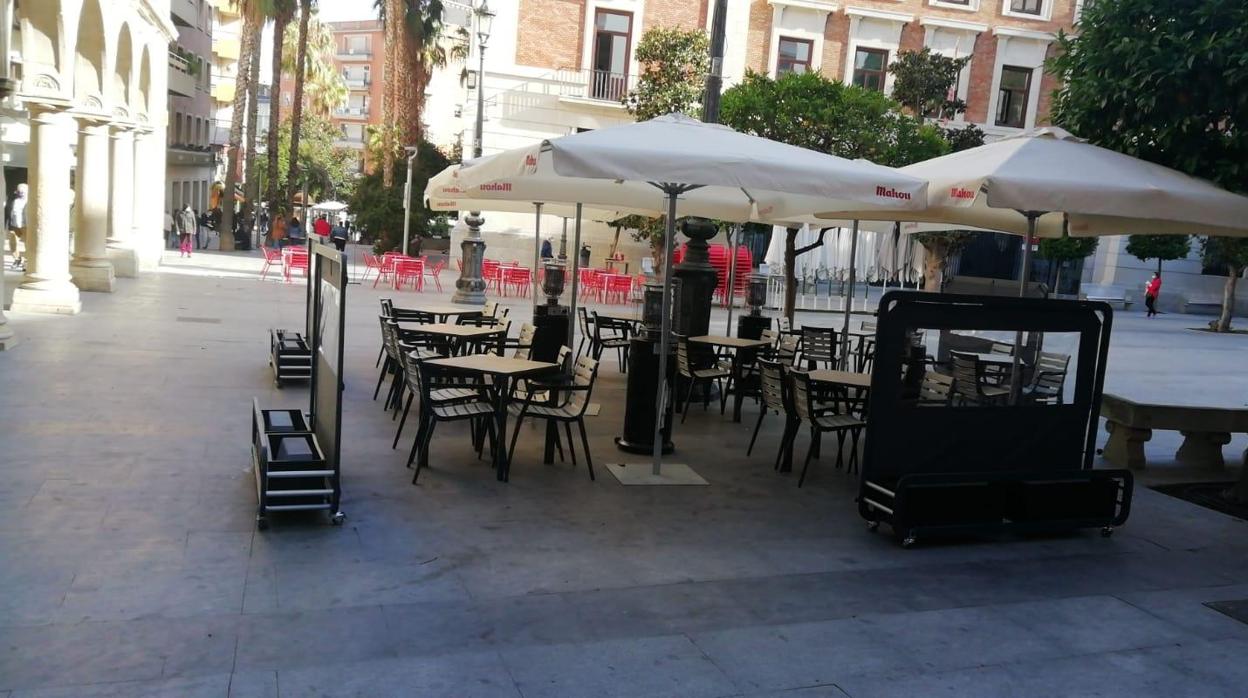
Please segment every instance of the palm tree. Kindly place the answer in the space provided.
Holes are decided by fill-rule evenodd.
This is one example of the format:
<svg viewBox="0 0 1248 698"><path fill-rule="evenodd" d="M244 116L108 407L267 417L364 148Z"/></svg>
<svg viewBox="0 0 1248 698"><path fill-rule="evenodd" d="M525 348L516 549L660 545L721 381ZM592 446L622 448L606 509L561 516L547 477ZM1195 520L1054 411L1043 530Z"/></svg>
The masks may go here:
<svg viewBox="0 0 1248 698"><path fill-rule="evenodd" d="M271 215L278 215L285 211L286 202L282 200L279 188L278 162L280 113L280 82L283 69L283 59L286 29L294 14L295 6L294 0L274 0L274 35L272 51L272 72L270 90L270 113L266 147L267 165L267 184L265 197L269 204Z"/></svg>
<svg viewBox="0 0 1248 698"><path fill-rule="evenodd" d="M257 49L258 27L263 25L261 0L231 0L243 18L240 54L235 82L235 88L228 148L227 166L224 185L219 246L222 251L234 250L234 238L233 234L235 190L241 152L245 112L251 74L252 55Z"/></svg>
<svg viewBox="0 0 1248 698"><path fill-rule="evenodd" d="M406 0L375 0L375 6L378 10L384 26L385 50L383 69L385 83L383 87L382 122L386 124L399 124L398 109L405 79L403 68L404 62L401 58L405 52L403 45L405 34L401 29L402 22L400 18L406 15ZM394 129L387 129L383 131L382 166L383 184L386 188L393 186L393 170L398 144L394 139Z"/></svg>
<svg viewBox="0 0 1248 698"><path fill-rule="evenodd" d="M298 154L303 104L303 97L307 57L307 44L308 30L312 12L312 0L300 0L300 17L298 50L294 76L295 80L291 120L291 133L287 182L287 190L297 185L299 162Z"/></svg>
<svg viewBox="0 0 1248 698"><path fill-rule="evenodd" d="M304 73L304 107L321 116L329 117L333 110L344 105L349 94L345 81L333 61L337 49L332 31L314 17L309 23L306 41L307 58ZM288 31L284 51L287 59L283 61L282 68L284 72L293 74L296 68L295 61L289 58L297 52L296 44L299 40L297 33Z"/></svg>
<svg viewBox="0 0 1248 698"><path fill-rule="evenodd" d="M248 106L247 110L246 143L244 166L244 202L242 208L243 221L252 221L259 192L259 175L256 163L256 148L258 133L258 95L261 52L260 40L263 26L267 17L262 16L254 28L255 35L252 39L253 48L251 53L247 91ZM272 10L271 3L265 2L264 10Z"/></svg>

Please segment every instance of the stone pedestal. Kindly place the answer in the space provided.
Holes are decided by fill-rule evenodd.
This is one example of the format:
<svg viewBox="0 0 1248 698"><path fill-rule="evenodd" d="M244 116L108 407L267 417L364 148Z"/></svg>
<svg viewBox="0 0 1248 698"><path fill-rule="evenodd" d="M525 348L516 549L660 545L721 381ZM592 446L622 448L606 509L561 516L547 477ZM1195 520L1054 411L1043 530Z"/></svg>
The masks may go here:
<svg viewBox="0 0 1248 698"><path fill-rule="evenodd" d="M76 179L75 211L76 217L74 255L70 267L73 282L83 291L112 292L115 282L115 274L106 248L109 220L108 178L109 174L109 125L85 119L79 128L78 139L78 169Z"/></svg>
<svg viewBox="0 0 1248 698"><path fill-rule="evenodd" d="M70 150L71 118L62 112L31 103L30 108L29 181L29 202L27 206L28 270L21 284L15 289L12 306L13 311L65 314L75 314L82 310L78 288L72 284L69 270Z"/></svg>
<svg viewBox="0 0 1248 698"><path fill-rule="evenodd" d="M1109 438L1102 452L1104 459L1109 462L1120 467L1127 467L1135 469L1144 469L1146 462L1144 451L1144 444L1151 439L1152 429L1138 429L1129 427L1113 421L1106 421L1106 429L1109 434Z"/></svg>
<svg viewBox="0 0 1248 698"><path fill-rule="evenodd" d="M1186 465L1201 467L1221 469L1225 467L1222 448L1231 441L1231 434L1226 432L1210 432L1181 430L1181 434L1185 437L1176 454L1176 460Z"/></svg>
<svg viewBox="0 0 1248 698"><path fill-rule="evenodd" d="M109 207L107 239L108 256L117 277L132 278L137 276L139 261L131 239L134 199L134 133L128 125L113 124L111 132L110 144L112 164L109 181Z"/></svg>
<svg viewBox="0 0 1248 698"><path fill-rule="evenodd" d="M710 220L699 218L688 218L681 223L681 232L689 239L682 262L675 266L673 272L675 277L681 279L680 310L680 326L673 329L676 333L691 337L709 334L709 323L713 295L718 282L718 275L709 261L708 241L716 235L717 229Z"/></svg>
<svg viewBox="0 0 1248 698"><path fill-rule="evenodd" d="M486 284L482 276L482 266L486 246L481 237L480 228L484 221L479 212L471 212L464 222L469 228L468 234L461 244L463 267L459 278L456 282L456 289L451 302L478 306L484 304Z"/></svg>

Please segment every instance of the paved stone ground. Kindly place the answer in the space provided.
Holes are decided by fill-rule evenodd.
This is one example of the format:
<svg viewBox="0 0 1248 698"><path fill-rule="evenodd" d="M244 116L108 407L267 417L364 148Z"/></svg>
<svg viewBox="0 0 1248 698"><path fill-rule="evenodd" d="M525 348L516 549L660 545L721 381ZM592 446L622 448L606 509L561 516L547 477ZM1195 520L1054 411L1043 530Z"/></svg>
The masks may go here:
<svg viewBox="0 0 1248 698"><path fill-rule="evenodd" d="M713 484L704 488L623 488L602 469L595 484L580 467L540 465L538 430L523 432L510 485L497 484L486 464L471 459L464 429L440 428L432 468L414 488L400 452L389 449L394 426L373 400L377 291L351 286L344 425L345 526L298 520L256 533L248 451L250 398L272 407L301 405L304 389L274 390L265 359L268 328L302 323L303 286L255 281L255 259L201 254L140 280L123 280L113 296L84 294L84 314L74 319L13 315L23 343L0 359L0 696L779 696L1243 696L1248 627L1201 606L1202 601L1248 598L1248 543L1243 522L1140 488L1131 521L1111 539L1087 535L933 545L903 551L888 536L868 534L854 509L852 480L821 462L802 490L769 468L778 423L760 435L761 454L745 458L749 429L696 411L678 434L681 455ZM1135 312L1118 318L1109 383L1117 390L1177 399L1242 405L1248 386L1242 363L1247 339L1188 333L1200 319L1172 315L1148 322ZM596 398L603 414L589 420L598 465L618 458L611 443L622 416L623 380L608 360ZM1149 456L1164 464L1176 445L1159 434Z"/></svg>

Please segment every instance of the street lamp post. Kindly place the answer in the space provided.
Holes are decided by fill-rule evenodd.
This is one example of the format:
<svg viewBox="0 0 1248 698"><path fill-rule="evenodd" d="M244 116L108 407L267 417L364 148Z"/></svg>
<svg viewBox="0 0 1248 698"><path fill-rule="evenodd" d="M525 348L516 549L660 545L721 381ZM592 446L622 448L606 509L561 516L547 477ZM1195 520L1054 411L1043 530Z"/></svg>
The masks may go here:
<svg viewBox="0 0 1248 698"><path fill-rule="evenodd" d="M464 221L468 227L467 235L461 244L462 267L460 277L456 282L456 289L452 302L476 305L484 304L486 284L482 276L482 263L484 258L485 244L481 236L481 227L484 222L479 211L471 211ZM486 1L482 0L475 12L477 28L479 68L477 78L477 106L473 145L473 158L479 158L482 154L482 140L484 113L484 54L494 14L488 7Z"/></svg>
<svg viewBox="0 0 1248 698"><path fill-rule="evenodd" d="M404 149L409 153L407 160L407 177L404 192L404 217L402 241L402 252L404 255L408 254L410 224L413 169L413 163L417 153L417 146L409 146Z"/></svg>

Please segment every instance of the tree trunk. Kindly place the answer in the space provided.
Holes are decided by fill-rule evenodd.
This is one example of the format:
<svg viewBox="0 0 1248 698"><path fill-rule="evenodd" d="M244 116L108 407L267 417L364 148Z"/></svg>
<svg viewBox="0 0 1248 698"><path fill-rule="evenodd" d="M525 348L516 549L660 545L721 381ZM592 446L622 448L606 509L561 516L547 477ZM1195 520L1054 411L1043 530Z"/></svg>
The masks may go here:
<svg viewBox="0 0 1248 698"><path fill-rule="evenodd" d="M929 292L940 292L943 284L943 274L949 252L949 245L944 240L931 240L922 243L927 253L924 260L924 289Z"/></svg>
<svg viewBox="0 0 1248 698"><path fill-rule="evenodd" d="M1162 262L1163 262L1162 258L1158 257L1157 260L1157 274L1160 275L1162 271Z"/></svg>
<svg viewBox="0 0 1248 698"><path fill-rule="evenodd" d="M256 166L256 147L258 135L258 97L261 51L260 41L262 32L262 23L257 23L252 40L253 52L252 50L249 72L251 78L248 85L248 97L244 175L244 202L242 208L242 220L245 224L249 221L253 221L256 210L256 201L259 189L258 170Z"/></svg>
<svg viewBox="0 0 1248 698"><path fill-rule="evenodd" d="M789 321L790 327L793 327L796 296L796 240L799 228L786 228L784 255L785 294L783 312L785 318Z"/></svg>
<svg viewBox="0 0 1248 698"><path fill-rule="evenodd" d="M1233 314L1235 301L1235 292L1238 278L1242 271L1240 267L1228 264L1229 275L1224 285L1223 298L1221 312L1214 329L1219 332L1229 332L1231 328L1231 322Z"/></svg>
<svg viewBox="0 0 1248 698"><path fill-rule="evenodd" d="M397 104L402 83L400 66L401 66L404 3L400 0L385 0L385 23L384 27L385 51L383 70L385 83L383 90L382 147L382 167L383 185L388 188L393 186L393 180L395 157L395 125L399 124Z"/></svg>
<svg viewBox="0 0 1248 698"><path fill-rule="evenodd" d="M300 21L291 120L291 132L288 171L286 184L288 192L293 192L299 181L298 169L299 165L299 145L303 104L304 87L307 64L307 41L311 11L311 0L300 0ZM293 196L287 196L285 200L290 201ZM306 226L306 221L301 222Z"/></svg>
<svg viewBox="0 0 1248 698"><path fill-rule="evenodd" d="M282 71L281 65L283 57L283 38L291 16L283 11L275 18L272 64L272 81L270 87L270 114L266 148L267 170L266 200L269 204L269 212L271 219L284 211L279 185L279 156L280 98L280 82Z"/></svg>
<svg viewBox="0 0 1248 698"><path fill-rule="evenodd" d="M233 232L234 226L235 189L242 145L243 130L252 54L255 50L253 39L255 34L253 27L255 19L245 15L236 80L228 149L227 167L221 204L222 212L218 237L220 251L231 251L235 249Z"/></svg>

